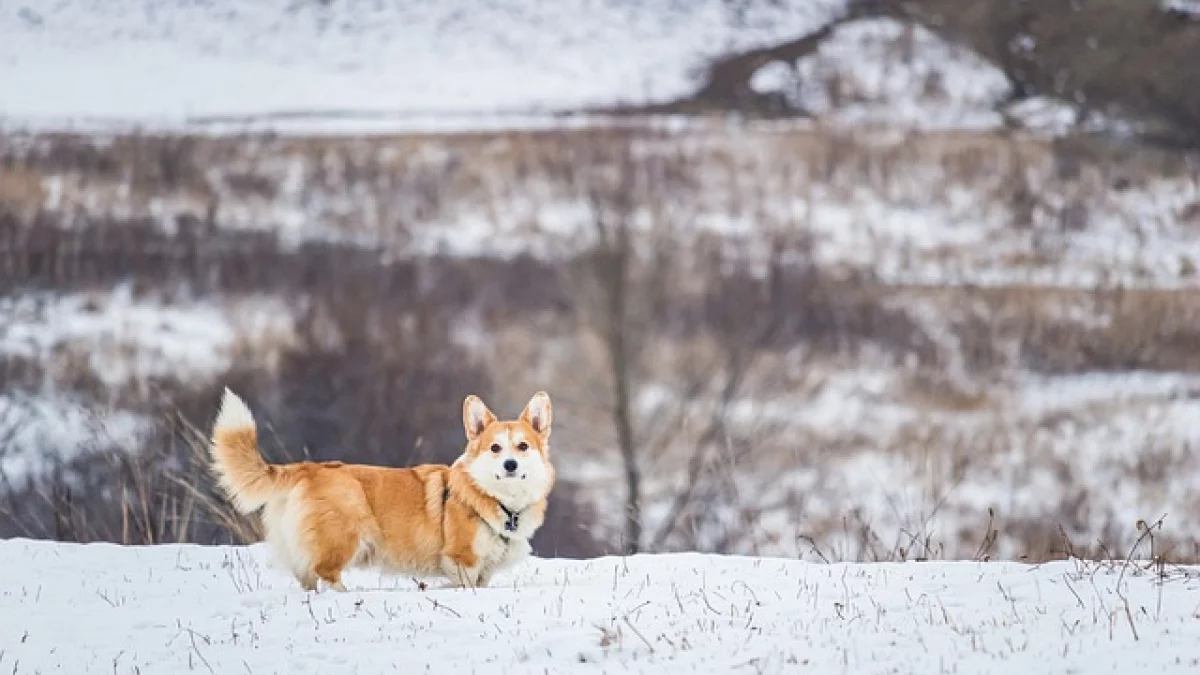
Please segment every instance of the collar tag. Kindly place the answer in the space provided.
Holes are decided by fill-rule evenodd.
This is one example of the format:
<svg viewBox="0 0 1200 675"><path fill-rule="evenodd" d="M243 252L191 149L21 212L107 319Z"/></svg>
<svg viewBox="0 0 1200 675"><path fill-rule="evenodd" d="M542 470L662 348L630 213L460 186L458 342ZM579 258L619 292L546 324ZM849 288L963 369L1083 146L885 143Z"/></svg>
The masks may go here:
<svg viewBox="0 0 1200 675"><path fill-rule="evenodd" d="M502 504L499 505L507 517L507 519L504 525L504 529L509 532L517 532L519 521L519 512L514 512L510 510Z"/></svg>

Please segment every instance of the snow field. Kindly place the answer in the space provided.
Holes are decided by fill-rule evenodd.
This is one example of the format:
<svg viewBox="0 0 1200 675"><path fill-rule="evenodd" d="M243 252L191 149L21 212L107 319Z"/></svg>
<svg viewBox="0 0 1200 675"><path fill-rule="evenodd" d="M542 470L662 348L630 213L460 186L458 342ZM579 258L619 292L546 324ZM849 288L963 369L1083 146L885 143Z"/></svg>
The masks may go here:
<svg viewBox="0 0 1200 675"><path fill-rule="evenodd" d="M687 554L587 560L534 559L481 590L421 589L411 580L358 571L347 576L350 592L306 594L270 563L266 546L237 547L76 545L11 539L0 544L7 572L0 584L0 669L17 673L382 673L659 673L669 669L703 673L1041 673L1196 672L1200 657L1200 569L1165 569L1162 583L1139 563L1098 565L1074 561L1032 566L1004 563L814 564L782 559L727 557Z"/></svg>
<svg viewBox="0 0 1200 675"><path fill-rule="evenodd" d="M156 0L58 0L53 3L4 3L0 14L0 90L21 91L22 96L0 102L0 115L22 123L71 125L99 120L178 125L206 117L309 113L528 113L666 100L693 92L702 63L718 54L772 44L815 29L838 15L845 0L808 0L796 4L756 0L733 4L715 0L647 4L625 0L561 0L552 3L455 0L392 2L349 0L328 3L287 0L168 2Z"/></svg>

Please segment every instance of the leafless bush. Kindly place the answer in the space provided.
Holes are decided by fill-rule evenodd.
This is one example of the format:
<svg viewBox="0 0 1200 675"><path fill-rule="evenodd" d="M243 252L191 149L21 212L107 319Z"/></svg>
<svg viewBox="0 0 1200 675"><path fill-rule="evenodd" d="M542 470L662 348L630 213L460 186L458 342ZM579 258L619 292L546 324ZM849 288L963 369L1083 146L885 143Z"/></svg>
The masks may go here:
<svg viewBox="0 0 1200 675"><path fill-rule="evenodd" d="M288 254L264 245L256 252L281 261L272 271L276 279L300 279L319 267L318 277L287 285L300 307L296 339L271 371L254 362L238 363L213 386L194 391L182 382L162 382L149 400L123 400L158 420L151 435L136 447L97 446L64 463L47 458L48 467L3 492L7 506L0 516L0 533L81 541L103 540L130 543L254 541L260 534L254 522L233 512L214 487L207 467L205 434L222 385L244 392L264 426L264 450L271 460L331 459L393 466L450 461L462 451L460 402L467 393L489 394L490 385L478 362L454 343L452 302L477 303L449 284L418 283L418 273L435 279L452 273L433 266L423 272L402 265L393 268L364 253L362 260L346 261L355 254L347 249L313 247ZM586 555L601 550L588 531L588 506L574 503L572 482L564 479L554 498L556 514L534 542L565 555ZM188 270L136 264L130 268L162 283L186 276ZM11 374L31 384L42 372L32 363L9 362ZM213 266L236 275L245 251L212 259ZM134 239L121 238L126 255L144 253ZM254 281L235 277L230 284L243 289ZM517 301L538 297L535 293L513 295Z"/></svg>
<svg viewBox="0 0 1200 675"><path fill-rule="evenodd" d="M984 207L1027 217L1030 230L1066 228L1071 201L1095 197L1101 212L1114 179L1139 183L1172 169L1153 152L1120 157L994 134L910 134L897 140L843 132L687 136L631 130L372 140L194 139L185 147L142 137L101 149L78 139L48 139L12 161L21 171L73 176L111 187L130 162L148 162L136 189L181 203L169 223L122 201L127 210L50 209L39 194L0 212L0 287L3 291L104 289L132 279L138 291L206 298L263 292L283 299L295 310L296 340L269 370L247 359L219 379L244 393L263 422L266 453L275 461L309 457L396 465L449 459L461 448L458 406L467 391L515 403L536 386L551 390L562 422L553 451L584 482L561 484L538 549L568 555L634 549L768 552L805 537L829 559L923 560L994 545L1034 559L1049 558L1059 526L1080 533L1095 525L1083 515L1105 495L1068 486L1040 520L996 512L995 522L941 539L926 526L957 478L1003 448L1001 434L940 438L933 423L900 430L892 440L851 428L835 438L805 433L802 406L840 372L860 367L896 373L896 386L867 396L865 405L994 417L1002 383L1027 370L1059 374L1128 369L1195 372L1195 307L1188 294L1169 291L1067 290L1035 286L920 286L881 280L868 268L818 263L812 216L775 207L825 192L849 205L865 190L891 205L952 204L951 189L972 189ZM138 448L98 448L6 494L3 532L122 541L249 541L258 536L251 523L228 512L199 460L218 385L159 381L145 398L119 397L116 403L157 416L157 434ZM821 481L863 447L930 465L921 515L884 523L845 493L834 517L816 514L800 490L767 490L774 477L810 468ZM448 213L500 221L518 203L528 224L495 237L550 241L549 255L445 257L407 247ZM337 225L306 241L284 241L269 222L229 225L238 207L269 201L290 209L338 201ZM539 230L542 210L567 206L582 214L583 229L558 238ZM37 389L46 371L29 360L7 364L5 386ZM1148 454L1131 472L1150 482L1179 466L1176 456ZM83 364L56 386L100 397ZM705 228L713 215L752 224L738 233ZM1126 531L1106 526L1092 534L1110 546ZM285 189L279 175L298 166L299 179ZM324 227L336 219L315 206L311 217Z"/></svg>

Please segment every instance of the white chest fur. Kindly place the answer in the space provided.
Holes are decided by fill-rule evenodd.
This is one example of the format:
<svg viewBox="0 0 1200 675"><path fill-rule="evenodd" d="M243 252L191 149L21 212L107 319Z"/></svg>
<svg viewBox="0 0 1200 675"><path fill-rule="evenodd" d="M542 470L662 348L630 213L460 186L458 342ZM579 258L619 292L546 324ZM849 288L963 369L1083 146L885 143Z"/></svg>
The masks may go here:
<svg viewBox="0 0 1200 675"><path fill-rule="evenodd" d="M522 533L523 527L518 527L518 532L508 536L506 541L487 523L477 531L474 542L475 552L479 561L479 574L482 582L486 583L491 576L522 561L529 555L531 548L526 536L533 533Z"/></svg>
<svg viewBox="0 0 1200 675"><path fill-rule="evenodd" d="M504 521L486 522L475 534L475 555L479 557L480 576L485 582L498 572L515 565L529 556L530 548L529 541L540 524L533 518L518 518L516 532L505 532L505 537L500 537L499 531L504 527Z"/></svg>

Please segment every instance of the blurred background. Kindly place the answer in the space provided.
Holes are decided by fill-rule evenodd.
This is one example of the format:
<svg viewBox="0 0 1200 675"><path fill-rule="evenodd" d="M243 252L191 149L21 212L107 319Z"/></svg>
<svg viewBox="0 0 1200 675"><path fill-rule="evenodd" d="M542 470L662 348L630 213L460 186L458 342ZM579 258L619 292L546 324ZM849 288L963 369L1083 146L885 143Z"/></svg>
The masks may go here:
<svg viewBox="0 0 1200 675"><path fill-rule="evenodd" d="M310 458L397 465L451 461L462 449L461 400L477 392L502 416L516 415L534 390L547 388L555 403L553 454L561 478L535 552L546 557L689 550L833 560L1022 559L1126 555L1134 545L1179 560L1200 559L1200 3L1184 0L406 0L12 0L0 3L0 536L135 543L256 541L255 525L226 507L205 468L205 438L224 385L243 394L259 418L264 451L274 462Z"/></svg>

